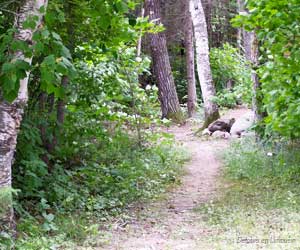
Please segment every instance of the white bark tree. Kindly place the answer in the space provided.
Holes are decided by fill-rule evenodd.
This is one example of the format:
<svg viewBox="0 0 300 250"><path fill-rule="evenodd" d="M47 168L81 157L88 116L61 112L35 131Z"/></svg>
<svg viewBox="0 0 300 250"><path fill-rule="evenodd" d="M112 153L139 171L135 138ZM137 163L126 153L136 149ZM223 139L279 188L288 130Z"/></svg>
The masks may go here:
<svg viewBox="0 0 300 250"><path fill-rule="evenodd" d="M189 13L188 7L186 12L185 29L185 39L186 61L187 77L188 89L188 98L187 102L188 114L189 117L193 117L195 114L197 106L197 95L196 90L195 69L195 65L194 60L195 62L194 53L194 43L193 26L190 11Z"/></svg>
<svg viewBox="0 0 300 250"><path fill-rule="evenodd" d="M28 84L30 72L26 72L26 77L20 80L20 85L17 97L11 104L0 97L0 200L0 230L7 228L12 228L14 223L13 216L13 209L11 203L11 169L17 142L17 137L22 119L23 112L28 100ZM15 35L16 40L24 41L29 44L33 43L32 38L35 31L41 26L44 13L42 13L42 9L46 10L48 0L26 0L17 14L15 23L15 27L17 31ZM13 56L13 61L18 60L23 60L30 64L32 61L32 57L26 57L23 51L17 51ZM36 15L38 19L33 29L23 28L24 23L28 18Z"/></svg>
<svg viewBox="0 0 300 250"><path fill-rule="evenodd" d="M203 100L204 105L205 121L203 127L207 127L210 123L216 120L220 117L217 104L212 101L212 99L216 94L216 92L212 77L209 55L209 45L207 29L206 21L204 12L201 0L190 0L189 7L191 15L194 28L194 34L196 49L196 59L197 65L198 75L200 82L201 89Z"/></svg>

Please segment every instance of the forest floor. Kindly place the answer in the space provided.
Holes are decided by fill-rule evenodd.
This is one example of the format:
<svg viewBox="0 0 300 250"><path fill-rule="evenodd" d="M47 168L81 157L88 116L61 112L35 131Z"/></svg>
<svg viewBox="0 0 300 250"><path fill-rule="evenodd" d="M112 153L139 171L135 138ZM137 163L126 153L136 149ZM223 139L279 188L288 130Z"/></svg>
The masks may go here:
<svg viewBox="0 0 300 250"><path fill-rule="evenodd" d="M218 190L224 188L224 183L220 184L219 177L221 168L220 155L229 145L229 140L219 139L203 138L194 135L194 131L199 124L189 122L183 126L174 126L168 129L167 132L173 134L177 142L185 147L191 155L191 160L185 165L185 175L183 176L181 185L172 190L163 198L151 204L144 204L135 209L133 219L129 222L122 225L117 225L112 232L111 240L111 244L101 249L114 250L197 250L204 249L211 250L208 239L214 235L218 235L218 228L216 231L203 223L204 218L196 211L199 207L204 206L211 203L218 194ZM238 118L249 110L243 108L228 111L223 117L230 118Z"/></svg>

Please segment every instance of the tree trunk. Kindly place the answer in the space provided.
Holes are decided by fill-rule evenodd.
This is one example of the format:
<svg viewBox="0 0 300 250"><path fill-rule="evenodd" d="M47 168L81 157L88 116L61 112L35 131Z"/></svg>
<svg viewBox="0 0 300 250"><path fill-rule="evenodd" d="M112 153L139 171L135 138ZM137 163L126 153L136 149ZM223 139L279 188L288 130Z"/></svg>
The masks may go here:
<svg viewBox="0 0 300 250"><path fill-rule="evenodd" d="M255 31L248 32L242 28L241 27L242 42L244 49L244 53L247 60L251 62L252 67L252 71L251 76L253 87L252 108L255 116L254 117L256 122L258 122L262 120L264 116L264 114L262 110L262 101L260 97L260 91L261 87L258 75L257 75L256 71L259 65L259 44ZM245 0L237 0L238 5L239 9L239 12L248 12L248 11L245 5Z"/></svg>
<svg viewBox="0 0 300 250"><path fill-rule="evenodd" d="M240 27L239 29L238 27L238 45L243 52L247 60L251 61L252 57L252 42L254 34L253 32L249 32L244 29L245 28ZM237 0L238 9L238 13L247 12L245 5L245 0Z"/></svg>
<svg viewBox="0 0 300 250"><path fill-rule="evenodd" d="M243 42L244 52L245 56L248 61L252 61L252 45L255 34L254 32L250 32L246 31L243 28L242 34L243 32Z"/></svg>
<svg viewBox="0 0 300 250"><path fill-rule="evenodd" d="M20 80L20 86L17 98L11 104L1 99L0 104L0 198L2 199L0 209L0 230L4 230L6 228L12 228L14 224L11 193L11 167L13 162L17 141L17 137L22 119L23 112L28 100L28 84L30 71L24 79ZM32 43L33 33L40 27L43 15L39 10L44 6L46 8L47 4L47 0L27 0L20 9L16 18L16 22L15 27L17 31L15 38L17 40L24 41L31 45ZM29 16L39 16L35 29L24 29L23 24ZM31 64L32 58L26 57L22 51L19 51L14 54L14 60L23 60Z"/></svg>
<svg viewBox="0 0 300 250"><path fill-rule="evenodd" d="M215 85L214 87L210 65L209 55L209 51L208 36L206 22L202 4L200 0L190 0L190 10L194 28L194 32L196 48L196 58L198 74L200 82L204 106L205 120L203 127L207 127L210 123L216 120L220 117L217 104L216 104L211 100L216 94Z"/></svg>
<svg viewBox="0 0 300 250"><path fill-rule="evenodd" d="M243 29L242 27L238 27L237 32L237 44L240 51L243 51ZM242 10L243 12L244 7L243 6L243 0L237 0L237 11L238 15Z"/></svg>
<svg viewBox="0 0 300 250"><path fill-rule="evenodd" d="M209 39L212 39L213 35L212 19L213 17L213 4L214 6L213 0L202 0L202 5L203 7L206 20L207 28L208 38L210 42L211 40Z"/></svg>
<svg viewBox="0 0 300 250"><path fill-rule="evenodd" d="M256 122L260 122L263 118L263 114L261 110L261 101L259 97L260 95L260 90L261 86L260 83L256 70L258 68L259 64L259 44L255 32L251 32L250 45L251 43L251 59L252 67L253 67L251 76L253 84L253 89L252 108L255 116L254 117Z"/></svg>
<svg viewBox="0 0 300 250"><path fill-rule="evenodd" d="M182 122L182 115L174 81L171 69L168 53L166 42L166 37L164 32L153 34L149 34L150 45L153 67L155 77L157 81L159 92L159 97L161 105L162 115L163 118L169 118L177 122ZM158 25L161 24L160 5L160 0L145 0L145 12L149 19L154 22Z"/></svg>
<svg viewBox="0 0 300 250"><path fill-rule="evenodd" d="M194 47L193 26L191 16L189 11L188 9L186 14L185 33L185 38L186 60L187 77L188 87L188 98L187 102L188 114L189 117L193 117L195 115L197 104L196 82L195 81L195 70L194 59L195 61L194 54Z"/></svg>

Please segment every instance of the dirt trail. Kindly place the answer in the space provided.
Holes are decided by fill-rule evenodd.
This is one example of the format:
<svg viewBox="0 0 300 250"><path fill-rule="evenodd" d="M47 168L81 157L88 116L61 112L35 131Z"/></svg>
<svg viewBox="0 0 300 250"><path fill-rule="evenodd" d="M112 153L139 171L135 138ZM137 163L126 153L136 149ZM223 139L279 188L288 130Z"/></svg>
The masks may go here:
<svg viewBox="0 0 300 250"><path fill-rule="evenodd" d="M139 212L135 221L123 228L119 228L113 235L113 241L112 245L102 249L113 250L199 250L203 248L203 242L200 242L203 235L211 235L216 234L211 229L203 228L202 223L198 223L201 218L192 210L213 199L218 187L217 177L221 166L217 156L219 151L226 148L230 143L226 140L204 140L193 135L193 126L189 123L180 127L176 126L169 129L168 132L174 134L177 141L183 144L191 154L191 160L186 166L186 174L182 180L182 185L168 195L167 199L148 205ZM244 114L247 110L242 108L234 110L228 112L224 117L229 118L237 118Z"/></svg>

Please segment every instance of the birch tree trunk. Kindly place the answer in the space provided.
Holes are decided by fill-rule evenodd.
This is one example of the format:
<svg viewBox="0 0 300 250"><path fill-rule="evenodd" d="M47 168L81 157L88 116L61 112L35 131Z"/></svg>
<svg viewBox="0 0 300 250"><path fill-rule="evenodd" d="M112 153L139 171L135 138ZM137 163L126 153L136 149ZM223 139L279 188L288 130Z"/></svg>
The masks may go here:
<svg viewBox="0 0 300 250"><path fill-rule="evenodd" d="M207 127L210 123L216 120L220 117L217 104L216 104L211 100L216 94L215 85L214 87L212 76L209 57L209 46L207 28L204 11L202 5L201 0L190 0L190 10L193 24L194 28L194 33L196 48L196 58L198 74L200 82L204 106L205 120L203 127Z"/></svg>
<svg viewBox="0 0 300 250"><path fill-rule="evenodd" d="M27 72L27 76L25 78L20 80L20 85L17 98L11 103L6 102L2 97L0 100L0 200L0 230L14 227L13 213L11 191L11 169L14 157L14 153L16 148L17 138L24 110L28 100L28 81L30 72ZM33 33L41 26L43 15L40 11L41 7L47 7L47 0L27 0L20 9L16 18L15 27L17 31L15 38L17 40L24 41L31 45L32 43ZM23 24L29 16L38 16L38 21L37 21L34 29L27 29L23 28ZM26 57L22 51L19 51L14 54L14 60L23 60L31 64L32 60L32 57Z"/></svg>
<svg viewBox="0 0 300 250"><path fill-rule="evenodd" d="M186 60L187 77L188 87L188 98L187 102L188 114L189 117L193 117L195 114L197 106L197 102L196 83L195 78L194 49L194 45L193 26L190 12L189 11L187 7L187 9L185 27L185 38Z"/></svg>
<svg viewBox="0 0 300 250"><path fill-rule="evenodd" d="M154 75L157 81L159 92L159 97L161 105L162 115L163 118L169 118L173 120L178 122L182 122L182 115L173 77L170 64L167 47L166 41L166 37L164 31L159 33L151 34L148 35L149 39L153 66ZM161 21L160 6L160 0L145 0L145 12L147 16L149 16L150 21L154 21L158 25L162 23Z"/></svg>

